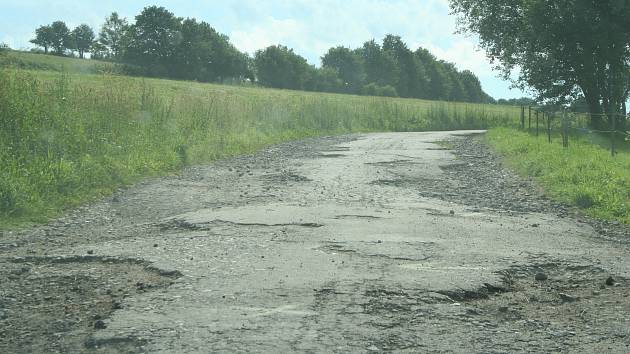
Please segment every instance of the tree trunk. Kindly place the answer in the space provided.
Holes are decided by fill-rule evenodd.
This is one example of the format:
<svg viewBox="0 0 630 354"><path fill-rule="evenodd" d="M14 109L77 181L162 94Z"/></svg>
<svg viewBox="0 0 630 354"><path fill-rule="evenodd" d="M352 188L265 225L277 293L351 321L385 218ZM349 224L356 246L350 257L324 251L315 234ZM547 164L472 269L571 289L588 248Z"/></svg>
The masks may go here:
<svg viewBox="0 0 630 354"><path fill-rule="evenodd" d="M48 54L48 46L44 46L45 54Z"/></svg>
<svg viewBox="0 0 630 354"><path fill-rule="evenodd" d="M603 108L600 102L599 97L595 96L584 90L585 96L588 106L591 117L591 127L596 129L600 129L605 128L605 121L603 115Z"/></svg>

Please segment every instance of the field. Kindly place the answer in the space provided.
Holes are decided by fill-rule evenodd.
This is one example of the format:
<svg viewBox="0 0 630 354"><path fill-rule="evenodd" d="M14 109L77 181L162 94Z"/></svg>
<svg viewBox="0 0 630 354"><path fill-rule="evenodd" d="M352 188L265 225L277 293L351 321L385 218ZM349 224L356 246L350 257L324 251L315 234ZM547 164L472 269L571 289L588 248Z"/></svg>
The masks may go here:
<svg viewBox="0 0 630 354"><path fill-rule="evenodd" d="M0 227L9 227L28 222L38 222L57 215L65 209L107 194L142 177L178 172L184 165L209 162L223 157L250 152L270 144L307 137L357 132L473 129L516 125L520 108L499 106L300 92L129 77L115 74L116 70L98 70L103 67L116 67L113 64L12 52L0 61L0 106L0 199Z"/></svg>

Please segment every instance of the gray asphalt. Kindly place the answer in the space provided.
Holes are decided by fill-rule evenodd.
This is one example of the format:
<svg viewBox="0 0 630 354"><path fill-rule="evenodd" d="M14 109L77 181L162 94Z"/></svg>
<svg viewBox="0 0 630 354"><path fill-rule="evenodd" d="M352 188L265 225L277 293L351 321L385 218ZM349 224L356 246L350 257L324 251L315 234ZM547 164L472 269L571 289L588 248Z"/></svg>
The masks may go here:
<svg viewBox="0 0 630 354"><path fill-rule="evenodd" d="M523 335L537 341L536 333L520 333L501 314L516 306L513 300L501 300L502 294L513 290L509 269L545 264L592 267L614 274L627 274L630 269L626 249L599 241L590 226L571 219L536 213L511 213L504 210L481 209L419 196L413 188L395 182L401 180L440 180L448 166L461 163L451 152L440 147L436 142L478 132L443 132L435 133L400 133L360 135L358 139L327 147L314 156L294 157L281 162L292 171L279 171L272 160L239 172L217 167L205 172L222 175L222 184L209 186L195 179L151 186L156 196L173 198L172 207L166 202L157 220L151 221L161 230L124 239L97 241L77 246L74 251L80 254L95 249L109 256L143 258L163 269L174 269L184 274L170 288L133 295L107 321L107 328L94 334L94 342L104 344L131 339L143 341L142 350L153 353L260 352L366 352L392 351L435 352L478 352L529 351L527 342L514 346ZM474 320L475 301L486 301L484 322ZM543 344L557 341L545 333L539 335ZM189 200L196 207L183 210L177 206ZM579 344L572 349L599 348L594 344ZM621 352L627 348L614 343L612 349ZM151 192L145 191L142 198L151 198ZM193 202L204 199L205 205Z"/></svg>

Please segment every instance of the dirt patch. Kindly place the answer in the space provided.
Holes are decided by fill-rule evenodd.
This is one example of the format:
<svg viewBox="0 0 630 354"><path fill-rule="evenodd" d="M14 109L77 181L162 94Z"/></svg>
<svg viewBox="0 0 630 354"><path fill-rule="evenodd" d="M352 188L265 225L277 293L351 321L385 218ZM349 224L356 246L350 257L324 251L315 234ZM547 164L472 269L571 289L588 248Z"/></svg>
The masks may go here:
<svg viewBox="0 0 630 354"><path fill-rule="evenodd" d="M88 256L84 257L19 257L0 260L0 352L8 353L79 352L92 352L100 346L88 340L91 334L107 327L107 320L114 311L124 308L126 298L137 294L167 287L180 275L175 272L163 272L142 261ZM127 340L100 349L104 352L137 352L142 345L143 341Z"/></svg>

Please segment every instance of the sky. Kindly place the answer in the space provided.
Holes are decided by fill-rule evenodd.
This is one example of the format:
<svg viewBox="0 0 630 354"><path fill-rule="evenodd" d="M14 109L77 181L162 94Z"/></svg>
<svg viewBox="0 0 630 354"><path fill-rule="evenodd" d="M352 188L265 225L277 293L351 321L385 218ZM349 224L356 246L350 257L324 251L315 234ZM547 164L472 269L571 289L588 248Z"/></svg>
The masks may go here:
<svg viewBox="0 0 630 354"><path fill-rule="evenodd" d="M315 65L319 66L321 57L329 48L340 45L353 48L359 47L366 41L372 39L381 40L388 34L400 35L410 48L415 49L420 46L428 49L438 58L455 63L460 70L468 69L477 74L485 91L495 98L518 98L528 94L516 89L510 89L510 83L500 79L482 51L478 50L478 41L475 36L456 34L456 20L449 12L448 0L213 0L0 0L0 41L15 49L26 49L32 47L29 42L38 26L58 20L65 21L71 29L84 22L98 30L108 15L114 11L131 20L146 6L156 5L165 7L178 16L195 18L208 22L218 31L229 36L233 44L241 50L252 54L257 50L276 44L286 45Z"/></svg>

